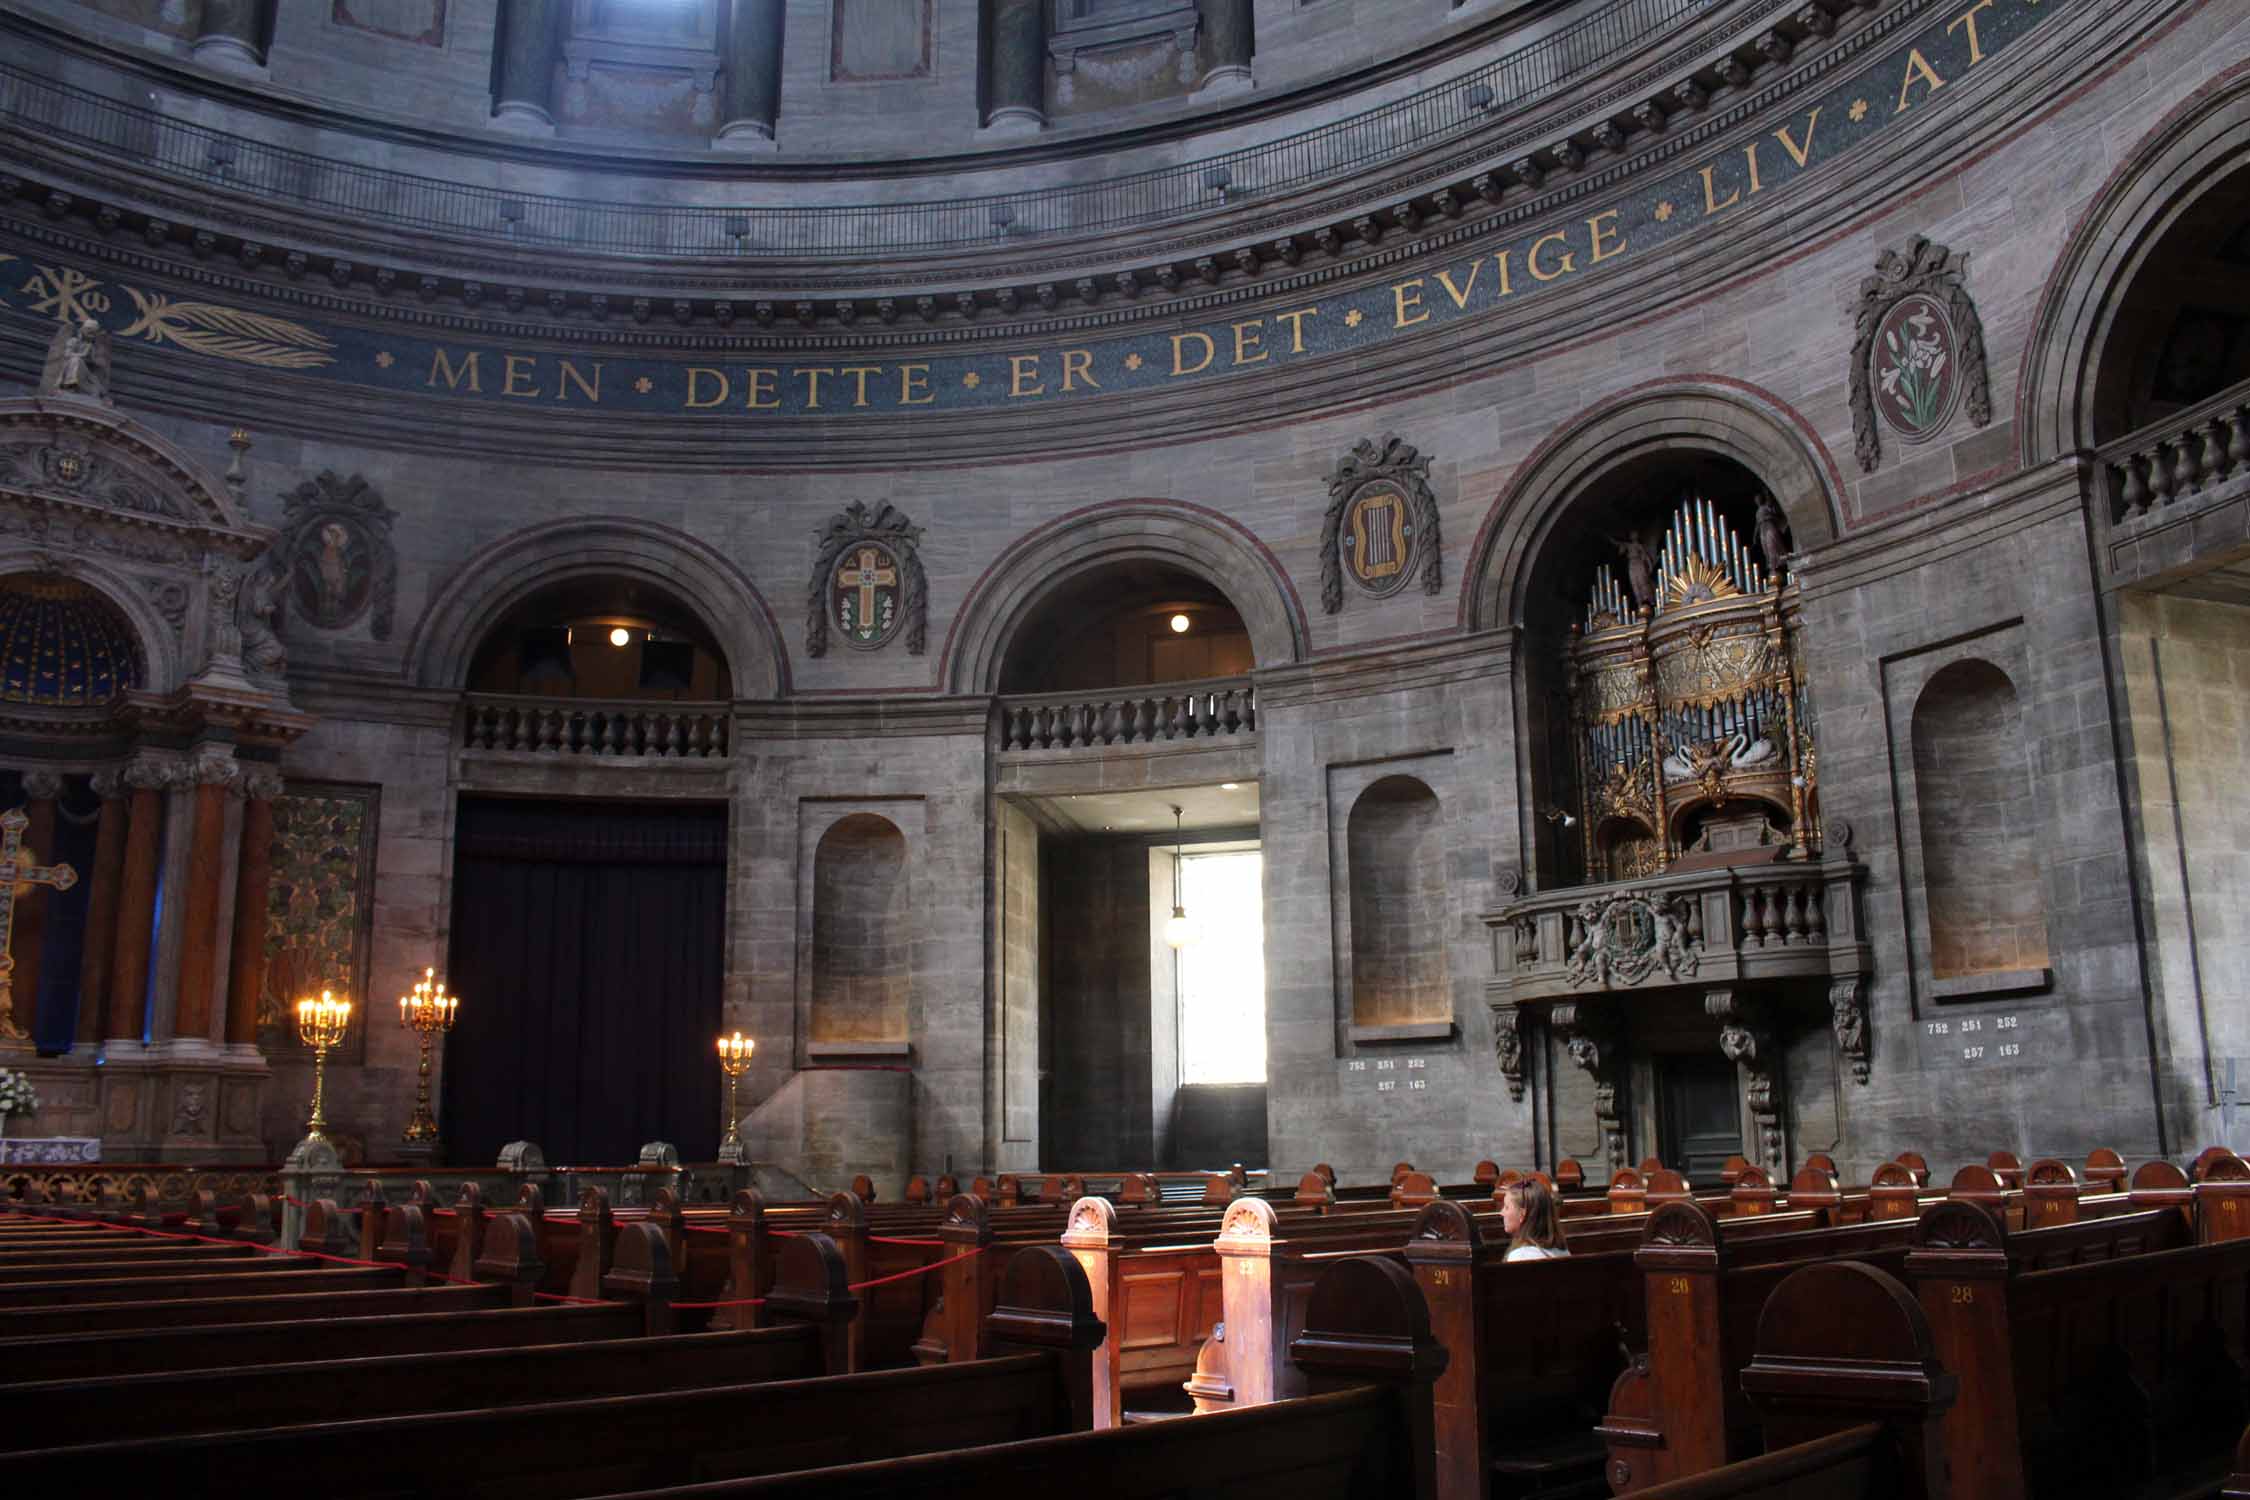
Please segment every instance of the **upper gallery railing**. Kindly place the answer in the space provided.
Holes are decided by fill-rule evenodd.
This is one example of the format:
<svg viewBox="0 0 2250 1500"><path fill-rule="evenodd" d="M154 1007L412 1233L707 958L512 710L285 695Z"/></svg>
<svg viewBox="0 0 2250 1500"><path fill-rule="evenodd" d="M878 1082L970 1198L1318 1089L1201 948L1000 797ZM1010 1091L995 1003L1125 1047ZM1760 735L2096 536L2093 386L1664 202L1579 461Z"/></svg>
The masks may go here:
<svg viewBox="0 0 2250 1500"><path fill-rule="evenodd" d="M1257 731L1256 695L1249 678L1241 677L1110 690L1096 693L1058 693L1008 696L998 707L1002 751L1063 750L1101 745L1140 744L1246 736Z"/></svg>
<svg viewBox="0 0 2250 1500"><path fill-rule="evenodd" d="M724 759L730 754L731 714L725 705L610 701L518 695L476 694L468 696L463 713L462 748L556 756L617 758Z"/></svg>
<svg viewBox="0 0 2250 1500"><path fill-rule="evenodd" d="M730 207L644 205L508 191L352 163L197 125L54 80L18 62L0 63L0 121L12 129L111 153L179 178L350 216L358 221L529 245L640 255L719 256L864 255L996 245L1028 235L1119 230L1207 210L1230 196L1277 193L1339 179L1488 123L1497 109L1539 99L1718 0L1612 0L1594 13L1462 76L1329 124L1261 145L1092 182L928 203Z"/></svg>
<svg viewBox="0 0 2250 1500"><path fill-rule="evenodd" d="M2124 522L2180 504L2199 492L2250 471L2250 382L2240 383L2178 415L2148 426L2101 449L2099 466L2109 485L2113 521Z"/></svg>

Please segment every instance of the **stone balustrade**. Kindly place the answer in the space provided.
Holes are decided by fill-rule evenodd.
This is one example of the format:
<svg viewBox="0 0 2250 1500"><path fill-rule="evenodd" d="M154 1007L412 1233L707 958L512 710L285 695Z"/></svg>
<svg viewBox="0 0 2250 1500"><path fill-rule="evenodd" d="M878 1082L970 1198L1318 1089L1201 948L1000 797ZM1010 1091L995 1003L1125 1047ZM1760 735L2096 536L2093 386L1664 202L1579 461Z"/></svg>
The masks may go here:
<svg viewBox="0 0 2250 1500"><path fill-rule="evenodd" d="M1846 857L1672 872L1638 880L1541 892L1484 915L1495 944L1495 970L1487 996L1496 1003L1561 1000L1632 991L1721 986L1745 981L1860 976L1872 967L1858 902L1866 868ZM1619 941L1610 908L1636 898L1646 905L1622 925L1650 947Z"/></svg>
<svg viewBox="0 0 2250 1500"><path fill-rule="evenodd" d="M1256 691L1246 676L1159 685L1095 695L1065 693L1009 696L999 705L1000 747L1003 751L1045 751L1121 745L1148 745L1179 741L1230 739L1237 742L1257 732Z"/></svg>
<svg viewBox="0 0 2250 1500"><path fill-rule="evenodd" d="M2103 449L2101 459L2113 501L2113 519L2122 523L2165 510L2233 478L2250 473L2250 381L2235 386L2187 412L2145 428Z"/></svg>
<svg viewBox="0 0 2250 1500"><path fill-rule="evenodd" d="M539 755L614 758L725 759L731 750L731 715L725 705L633 702L486 694L469 695L464 710L463 747L472 750L513 752Z"/></svg>

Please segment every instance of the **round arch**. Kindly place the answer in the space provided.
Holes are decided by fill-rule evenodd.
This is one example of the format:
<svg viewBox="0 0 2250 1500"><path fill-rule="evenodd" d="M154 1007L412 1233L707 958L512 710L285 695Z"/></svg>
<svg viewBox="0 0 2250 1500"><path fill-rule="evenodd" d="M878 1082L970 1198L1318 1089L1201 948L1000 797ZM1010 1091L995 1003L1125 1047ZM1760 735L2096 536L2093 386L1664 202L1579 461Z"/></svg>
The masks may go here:
<svg viewBox="0 0 2250 1500"><path fill-rule="evenodd" d="M466 685L475 650L500 619L536 590L560 582L589 577L616 577L645 582L671 593L702 619L724 656L737 698L779 698L789 691L788 662L773 615L754 585L726 557L685 532L628 517L588 517L558 524L533 526L504 537L470 557L439 586L414 629L406 655L409 682L418 687L459 690Z"/></svg>
<svg viewBox="0 0 2250 1500"><path fill-rule="evenodd" d="M1589 409L1563 425L1527 459L1487 513L1465 567L1461 613L1464 628L1478 630L1522 625L1535 564L1577 499L1605 475L1665 448L1701 450L1737 461L1770 488L1788 516L1795 546L1802 550L1831 541L1838 535L1842 476L1809 423L1779 398L1755 386L1712 375L1641 386Z"/></svg>
<svg viewBox="0 0 2250 1500"><path fill-rule="evenodd" d="M2095 381L2117 326L2118 304L2170 228L2201 199L2205 191L2250 166L2250 63L2239 64L2209 89L2177 107L2128 154L2084 210L2050 276L2027 342L2018 384L2019 454L2026 467L2094 447Z"/></svg>
<svg viewBox="0 0 2250 1500"><path fill-rule="evenodd" d="M1060 517L1010 545L973 586L948 636L938 679L946 691L965 693L996 693L1008 650L1020 626L1042 602L1090 571L1123 561L1155 561L1195 575L1223 592L1248 629L1256 666L1271 667L1305 659L1308 635L1302 605L1276 557L1237 523L1205 507L1175 500L1137 499L1104 503Z"/></svg>
<svg viewBox="0 0 2250 1500"><path fill-rule="evenodd" d="M0 579L21 575L60 577L88 586L117 611L134 634L141 649L145 671L142 689L167 695L185 685L189 674L184 644L177 627L167 619L147 585L83 553L66 554L47 551L26 542L11 539L0 546ZM186 608L185 586L178 586L181 610Z"/></svg>

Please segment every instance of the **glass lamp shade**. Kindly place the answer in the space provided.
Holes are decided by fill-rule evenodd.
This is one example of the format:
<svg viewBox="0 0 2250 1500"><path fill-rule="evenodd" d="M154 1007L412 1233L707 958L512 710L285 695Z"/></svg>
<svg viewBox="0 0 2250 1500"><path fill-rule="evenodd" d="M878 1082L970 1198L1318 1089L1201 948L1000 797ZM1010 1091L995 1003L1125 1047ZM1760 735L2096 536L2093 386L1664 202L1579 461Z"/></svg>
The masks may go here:
<svg viewBox="0 0 2250 1500"><path fill-rule="evenodd" d="M1193 943L1199 934L1196 925L1182 907L1176 904L1164 926L1164 939L1171 948L1178 949Z"/></svg>

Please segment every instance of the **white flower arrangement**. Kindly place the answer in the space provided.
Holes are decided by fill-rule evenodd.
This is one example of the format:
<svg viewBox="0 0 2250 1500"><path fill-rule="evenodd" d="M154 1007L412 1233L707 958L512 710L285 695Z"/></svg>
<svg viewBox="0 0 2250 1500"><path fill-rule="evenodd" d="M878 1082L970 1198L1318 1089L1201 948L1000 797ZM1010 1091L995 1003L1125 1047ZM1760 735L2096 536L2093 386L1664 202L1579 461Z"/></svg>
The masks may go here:
<svg viewBox="0 0 2250 1500"><path fill-rule="evenodd" d="M29 1114L37 1110L39 1103L35 1088L27 1074L19 1070L0 1069L0 1117L19 1114Z"/></svg>

